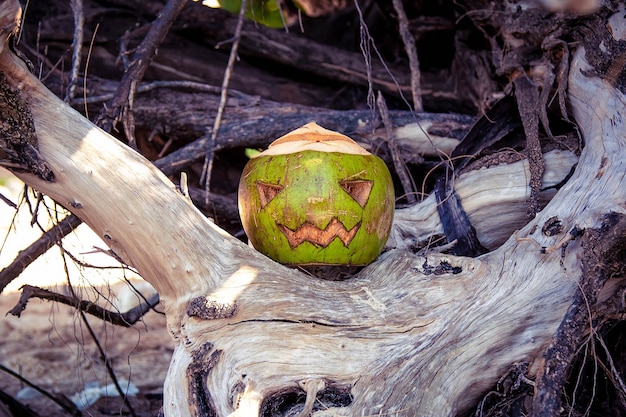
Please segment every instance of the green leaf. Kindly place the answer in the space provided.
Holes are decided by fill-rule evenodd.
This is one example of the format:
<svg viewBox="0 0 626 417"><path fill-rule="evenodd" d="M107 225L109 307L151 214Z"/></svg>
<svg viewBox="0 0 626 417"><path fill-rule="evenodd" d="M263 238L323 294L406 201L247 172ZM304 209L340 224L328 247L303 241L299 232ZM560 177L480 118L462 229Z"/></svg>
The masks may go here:
<svg viewBox="0 0 626 417"><path fill-rule="evenodd" d="M250 148L246 148L245 151L245 156L250 159L254 158L255 157L261 153L259 150Z"/></svg>
<svg viewBox="0 0 626 417"><path fill-rule="evenodd" d="M272 28L278 28L283 27L283 20L278 2L278 0L248 0L245 15L245 17ZM221 8L232 13L238 14L241 8L241 0L219 0Z"/></svg>

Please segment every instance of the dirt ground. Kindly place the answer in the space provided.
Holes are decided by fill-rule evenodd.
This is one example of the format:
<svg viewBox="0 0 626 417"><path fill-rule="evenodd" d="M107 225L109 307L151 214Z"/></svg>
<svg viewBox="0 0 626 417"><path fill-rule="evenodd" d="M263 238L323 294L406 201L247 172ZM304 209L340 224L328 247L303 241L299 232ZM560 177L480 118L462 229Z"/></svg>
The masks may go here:
<svg viewBox="0 0 626 417"><path fill-rule="evenodd" d="M71 308L46 301L31 300L20 318L5 314L15 305L19 297L18 293L0 294L0 363L21 375L32 383L51 393L60 393L70 397L84 390L86 383L103 387L112 382L108 376L99 352L79 315ZM123 328L104 323L95 317L89 316L88 320L113 366L118 380L128 380L138 388L138 393L129 399L137 416L156 416L162 404L163 383L173 350L173 342L166 331L164 316L152 311L132 328ZM101 397L95 404L83 411L83 416L96 416L131 415L119 397ZM40 395L32 399L20 400L42 416L68 416L66 412L44 396ZM0 371L0 390L15 397L26 385L12 376Z"/></svg>
<svg viewBox="0 0 626 417"><path fill-rule="evenodd" d="M63 305L36 299L31 300L20 318L6 314L19 300L19 288L26 283L67 294L66 280L68 275L78 297L98 302L101 306L109 308L112 301L119 306L125 292L127 304L139 300L123 279L128 278L139 288L148 285L130 271L120 269L117 262L97 248L107 249L103 242L85 226L81 225L77 231L63 240L64 248L82 262L101 268L82 267L66 257L65 264L58 248L53 248L34 262L0 294L0 364L19 374L31 383L51 393L58 393L70 397L83 391L87 387L105 387L112 382L106 371L103 360L86 326L74 309ZM167 333L164 316L152 311L130 329L105 323L94 316L87 316L88 321L113 367L118 381L128 380L140 390L129 400L137 416L155 416L162 405L162 387L173 349L173 341ZM0 168L0 194L21 206L18 213L8 205L0 203L0 271L42 234L39 228L31 225L32 217L20 199L24 184ZM101 397L95 404L82 412L84 416L108 416L131 415L119 397ZM40 395L33 398L19 400L42 416L60 417L69 415L46 397ZM14 377L0 370L0 390L14 397L24 393L25 384ZM43 228L49 228L51 223L43 207L39 212L38 220Z"/></svg>

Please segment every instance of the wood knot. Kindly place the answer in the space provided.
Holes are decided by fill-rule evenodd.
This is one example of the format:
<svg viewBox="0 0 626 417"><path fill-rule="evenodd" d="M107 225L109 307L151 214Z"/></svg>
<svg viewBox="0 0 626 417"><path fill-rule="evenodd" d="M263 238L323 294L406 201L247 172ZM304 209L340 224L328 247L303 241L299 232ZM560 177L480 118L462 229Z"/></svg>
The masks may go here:
<svg viewBox="0 0 626 417"><path fill-rule="evenodd" d="M190 317L197 317L204 320L210 320L230 318L236 314L237 310L236 303L231 304L225 303L221 303L215 300L211 300L204 297L196 297L189 302L187 308L187 315Z"/></svg>

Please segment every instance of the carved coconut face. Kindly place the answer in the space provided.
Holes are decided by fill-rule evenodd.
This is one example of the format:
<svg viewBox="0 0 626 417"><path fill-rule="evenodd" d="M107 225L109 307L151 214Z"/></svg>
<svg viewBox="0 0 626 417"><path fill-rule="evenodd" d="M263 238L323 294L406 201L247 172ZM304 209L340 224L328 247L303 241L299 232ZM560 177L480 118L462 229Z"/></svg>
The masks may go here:
<svg viewBox="0 0 626 417"><path fill-rule="evenodd" d="M249 161L244 170L239 187L239 208L244 228L252 245L258 250L273 259L284 264L315 265L363 265L372 262L380 253L388 237L393 217L394 203L393 185L388 169L381 159L369 153L347 137L311 123L273 142L269 149Z"/></svg>

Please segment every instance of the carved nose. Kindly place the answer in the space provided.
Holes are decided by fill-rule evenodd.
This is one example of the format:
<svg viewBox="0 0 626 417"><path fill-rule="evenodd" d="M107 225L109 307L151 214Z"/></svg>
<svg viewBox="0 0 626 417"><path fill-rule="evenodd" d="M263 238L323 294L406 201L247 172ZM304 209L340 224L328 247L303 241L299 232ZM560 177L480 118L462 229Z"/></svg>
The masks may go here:
<svg viewBox="0 0 626 417"><path fill-rule="evenodd" d="M327 196L313 195L306 198L306 205L304 208L306 211L306 222L311 224L321 229L325 229L336 214L335 210L331 209L332 201Z"/></svg>
<svg viewBox="0 0 626 417"><path fill-rule="evenodd" d="M307 203L312 206L317 205L318 205L325 202L327 200L325 197L317 196L311 196L307 198Z"/></svg>

